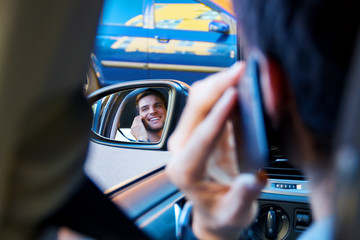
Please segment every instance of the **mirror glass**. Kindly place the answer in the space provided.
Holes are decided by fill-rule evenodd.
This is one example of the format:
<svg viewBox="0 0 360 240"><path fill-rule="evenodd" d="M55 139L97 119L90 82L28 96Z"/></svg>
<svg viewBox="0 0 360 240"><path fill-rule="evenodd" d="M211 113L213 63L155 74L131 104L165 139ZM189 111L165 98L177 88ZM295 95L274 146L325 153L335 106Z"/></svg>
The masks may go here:
<svg viewBox="0 0 360 240"><path fill-rule="evenodd" d="M105 138L123 142L133 142L146 144L159 142L161 139L163 131L166 126L167 113L170 90L164 87L160 88L139 88L126 90L117 92L104 97L94 103L92 107L94 116L93 120L92 129L95 133Z"/></svg>

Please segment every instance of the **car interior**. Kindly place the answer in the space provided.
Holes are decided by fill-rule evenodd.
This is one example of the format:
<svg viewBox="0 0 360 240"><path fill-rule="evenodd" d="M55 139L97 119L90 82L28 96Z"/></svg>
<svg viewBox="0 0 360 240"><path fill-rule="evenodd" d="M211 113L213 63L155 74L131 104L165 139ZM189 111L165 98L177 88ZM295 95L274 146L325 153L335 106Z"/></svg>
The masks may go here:
<svg viewBox="0 0 360 240"><path fill-rule="evenodd" d="M272 145L271 158L271 164L264 169L269 177L268 183L258 200L259 206L259 213L254 223L244 234L251 239L295 239L312 223L312 215L309 203L309 191L306 180L301 171L291 166L278 147ZM134 222L154 239L175 239L179 235L180 223L180 214L186 202L186 197L173 185L168 180L163 167L144 173L139 177L133 180L106 191L107 196L125 211ZM104 135L118 129L118 118L121 123L126 122L126 126L130 126L132 117L127 117L128 113L134 114L134 103L130 104L136 94L145 88L135 88L137 83L133 83L131 90L119 91L122 83L104 90L99 90L92 94L92 101L98 102L96 96L102 96L104 91L111 94L109 99L106 103L106 117L99 118L111 124L104 123L99 125L108 125L104 129L103 134L97 135L97 141L102 138L102 144L108 144L120 146L121 142L114 143L112 135ZM181 89L183 101L186 101L188 89ZM167 88L159 88L163 91L169 91L169 107L172 103L171 92ZM170 115L167 120L169 124L177 120ZM139 147L146 152L149 146L143 145ZM124 147L135 145L132 141L123 146ZM124 113L128 119L122 121ZM155 83L148 82L147 87ZM119 95L127 95L120 99Z"/></svg>
<svg viewBox="0 0 360 240"><path fill-rule="evenodd" d="M271 165L264 169L269 177L268 183L258 199L259 210L256 218L252 225L242 234L245 239L295 239L311 225L313 216L309 201L309 189L307 180L300 170L291 166L286 158L276 146L272 146L271 153ZM105 192L108 197L125 211L132 221L154 239L175 239L179 237L181 226L180 216L186 203L186 197L173 185L169 181L164 171L164 167L160 167L118 187ZM359 59L355 59L349 77L346 97L343 101L343 112L340 122L337 141L334 150L334 158L338 165L338 172L334 174L338 181L340 195L335 199L338 203L337 216L338 227L335 229L338 239L356 239L352 232L358 232L359 214L359 197L359 192L354 184L360 181L358 173L360 168L358 161L359 155L360 132L357 122L359 118L359 98L360 84L358 80L360 73L358 69ZM356 57L360 58L360 46ZM349 207L355 211L349 212Z"/></svg>
<svg viewBox="0 0 360 240"><path fill-rule="evenodd" d="M254 222L243 234L247 239L295 239L312 224L312 212L309 203L309 191L308 182L300 170L295 168L289 164L286 158L276 146L272 146L271 156L272 160L271 165L264 169L269 177L267 185L258 199L259 209L258 214ZM169 181L164 171L164 166L155 170L147 172L135 179L105 192L110 199L124 210L134 223L142 229L154 239L175 239L180 233L180 216L187 198L173 185ZM340 120L339 135L334 151L339 163L338 173L333 176L338 178L342 196L337 199L339 208L338 212L340 228L340 236L348 236L350 230L356 232L356 224L359 220L356 211L350 213L345 211L351 202L353 209L358 209L359 203L353 200L353 196L358 196L358 192L352 183L359 182L358 172L359 168L358 160L359 136L357 121L359 114L358 102L360 85L358 79L360 73L356 67L360 61L354 60L354 68L351 72L343 109L342 119ZM183 101L187 101L185 93ZM184 92L189 91L185 87ZM148 146L142 146L144 150Z"/></svg>
<svg viewBox="0 0 360 240"><path fill-rule="evenodd" d="M116 158L121 159L124 154L132 154L135 150L142 153L142 158L149 153L167 153L166 143L177 124L185 105L190 86L174 80L156 80L126 82L105 87L90 94L87 99L92 106L94 115L90 142L102 149L111 149ZM84 34L76 29L80 24L72 26L65 17L71 15L73 21L79 19L74 15L81 12L80 6L88 2L82 0L82 4L68 3L65 7L58 1L57 7L59 15L64 16L64 24L53 27L54 36L64 36L59 40L48 41L44 52L48 54L43 63L44 69L38 69L39 63L32 59L42 47L37 39L32 39L26 42L36 47L30 48L22 43L29 37L27 26L20 26L13 23L12 29L20 30L23 39L12 35L1 50L10 48L3 57L9 61L1 61L0 66L10 70L4 71L4 78L17 79L14 75L15 71L19 78L26 78L35 83L40 76L54 77L52 83L66 79L71 86L87 69L86 53L90 53L94 40L89 36L95 36L95 26L99 15L100 3L92 4L90 10L94 16L87 19L82 19L81 24L94 26ZM309 202L309 193L308 182L299 169L294 168L280 152L274 149L270 166L263 169L269 174L269 182L258 199L259 207L258 215L253 223L243 234L247 239L295 239L312 224L312 212ZM152 168L102 191L105 195L123 211L130 220L153 239L178 239L180 234L181 214L187 201L186 196L170 182L164 170L165 164L159 167ZM360 107L360 69L360 35L359 35L356 56L349 76L338 133L338 142L334 143L334 159L338 165L336 175L339 193L336 199L336 239L357 239L360 233L360 173L359 157L360 153ZM168 118L161 142L154 144L142 144L129 141L118 141L114 140L119 121L124 123L127 129L130 124L131 116L122 120L119 111L135 114L128 106L122 106L123 101L132 102L127 97L144 88L156 88L168 93ZM29 1L23 5L13 3L14 13L12 17L28 12L26 8L31 8L33 2ZM8 62L18 56L32 56L19 60L22 64L9 68ZM34 75L23 75L21 69L34 69ZM47 11L48 4L37 4L40 10ZM43 22L39 21L38 25L39 29L45 28ZM117 155L116 150L128 151ZM85 41L74 42L73 39L80 39ZM67 49L65 58L62 48ZM103 159L97 159L101 165ZM120 166L125 169L131 166ZM93 178L94 183L99 179Z"/></svg>

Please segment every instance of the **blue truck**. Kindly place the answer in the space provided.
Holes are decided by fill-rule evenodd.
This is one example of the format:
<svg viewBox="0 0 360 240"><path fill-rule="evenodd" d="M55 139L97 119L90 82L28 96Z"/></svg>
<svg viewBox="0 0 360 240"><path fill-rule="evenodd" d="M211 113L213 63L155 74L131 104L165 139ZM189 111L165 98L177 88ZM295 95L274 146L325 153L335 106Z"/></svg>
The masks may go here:
<svg viewBox="0 0 360 240"><path fill-rule="evenodd" d="M236 22L232 13L212 1L206 0L133 0L129 1L111 0L105 0L97 31L93 52L91 56L89 71L87 75L87 87L90 92L100 87L131 80L146 79L176 79L190 84L209 75L233 64L240 56L236 34Z"/></svg>

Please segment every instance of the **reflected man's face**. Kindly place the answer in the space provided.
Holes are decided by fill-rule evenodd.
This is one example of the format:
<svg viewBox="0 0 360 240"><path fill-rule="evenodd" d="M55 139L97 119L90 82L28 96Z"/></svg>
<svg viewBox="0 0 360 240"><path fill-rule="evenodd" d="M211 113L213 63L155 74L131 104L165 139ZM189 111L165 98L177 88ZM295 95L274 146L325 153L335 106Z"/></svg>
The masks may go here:
<svg viewBox="0 0 360 240"><path fill-rule="evenodd" d="M167 112L166 108L160 98L155 95L149 95L140 99L138 104L139 108L139 114L142 116L144 125L146 129L150 131L157 132L162 130L164 126L166 118L166 112Z"/></svg>

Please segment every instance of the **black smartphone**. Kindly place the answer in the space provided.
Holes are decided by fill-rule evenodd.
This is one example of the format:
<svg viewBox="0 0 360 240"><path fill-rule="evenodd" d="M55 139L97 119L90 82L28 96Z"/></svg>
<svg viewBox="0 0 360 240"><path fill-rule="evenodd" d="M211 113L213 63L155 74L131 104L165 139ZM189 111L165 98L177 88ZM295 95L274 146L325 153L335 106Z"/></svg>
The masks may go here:
<svg viewBox="0 0 360 240"><path fill-rule="evenodd" d="M263 98L260 83L260 75L259 66L256 55L250 55L248 59L245 73L238 83L238 119L240 127L235 134L236 135L241 137L241 145L243 146L237 148L238 160L239 168L240 172L256 172L270 164L270 151L268 137L268 124L269 122L264 110Z"/></svg>

